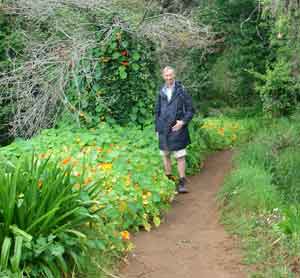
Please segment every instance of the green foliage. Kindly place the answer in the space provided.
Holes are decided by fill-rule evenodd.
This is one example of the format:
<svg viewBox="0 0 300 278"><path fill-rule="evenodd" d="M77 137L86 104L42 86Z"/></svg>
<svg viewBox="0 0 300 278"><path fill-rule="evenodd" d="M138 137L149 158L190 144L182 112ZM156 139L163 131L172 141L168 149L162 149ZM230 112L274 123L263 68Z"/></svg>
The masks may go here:
<svg viewBox="0 0 300 278"><path fill-rule="evenodd" d="M157 70L157 66L154 56L152 43L148 41L142 41L135 38L130 34L117 28L115 28L110 39L101 45L100 41L102 37L101 33L98 34L99 38L99 44L89 51L86 56L77 66L67 93L71 97L72 103L77 110L81 111L81 119L85 122L94 125L106 119L111 118L122 124L126 124L130 122L142 125L149 119L153 112L153 105L156 92Z"/></svg>
<svg viewBox="0 0 300 278"><path fill-rule="evenodd" d="M24 47L24 41L22 33L18 27L18 21L16 17L9 16L4 14L5 13L0 13L0 73L2 70L6 70L12 66L12 62L16 62L16 59L20 58L22 54Z"/></svg>
<svg viewBox="0 0 300 278"><path fill-rule="evenodd" d="M292 68L290 62L283 60L279 60L274 66L274 68L268 68L265 74L255 74L255 76L262 80L263 84L257 86L257 90L261 97L265 114L271 117L286 116L291 114L295 109L297 103L299 99L299 86L295 80L292 75Z"/></svg>
<svg viewBox="0 0 300 278"><path fill-rule="evenodd" d="M283 211L283 219L278 224L279 227L283 233L290 236L294 236L299 238L300 234L300 208L296 206L292 206L287 208Z"/></svg>
<svg viewBox="0 0 300 278"><path fill-rule="evenodd" d="M6 162L2 164L0 179L0 235L1 257L0 270L17 275L25 274L31 277L59 277L71 271L73 265L82 270L82 259L88 243L87 235L80 231L83 224L97 222L98 217L92 212L91 208L94 203L93 199L97 193L94 184L75 191L71 173L71 168L61 169L56 161L45 160L41 161L33 156L23 158L16 163Z"/></svg>
<svg viewBox="0 0 300 278"><path fill-rule="evenodd" d="M267 122L261 130L255 134L252 141L240 147L239 153L235 155L234 164L234 170L226 180L226 182L219 195L219 199L223 206L223 219L233 231L241 235L247 251L247 262L256 265L256 271L254 275L263 275L267 273L269 277L293 277L293 261L299 252L299 202L300 198L299 187L299 136L300 127L299 122L299 113L293 115L292 119L283 118ZM260 257L257 256L257 248L260 248Z"/></svg>
<svg viewBox="0 0 300 278"><path fill-rule="evenodd" d="M278 205L279 198L275 189L272 185L272 179L270 175L265 170L258 167L251 167L247 166L249 167L244 167L237 170L228 178L225 184L220 193L220 198L224 204L228 204L227 209L233 209L237 211L242 214L250 210L253 213L258 213L262 211L269 211Z"/></svg>
<svg viewBox="0 0 300 278"><path fill-rule="evenodd" d="M89 268L89 273L93 274L97 264L104 265L107 258L117 258L125 252L129 251L134 247L129 239L130 233L143 229L148 231L154 226L160 226L162 213L167 210L175 195L175 184L165 177L158 148L158 144L153 125L145 126L143 130L134 125L121 126L102 123L95 129L81 129L71 126L62 126L57 129L44 130L40 135L28 141L18 139L12 145L0 149L1 165L4 172L12 171L9 161L14 165L21 157L34 151L39 159L36 163L45 171L27 171L26 177L19 187L26 183L28 190L35 196L42 198L44 192L52 192L54 200L37 201L24 199L22 204L33 203L33 210L20 207L15 209L13 214L16 219L21 212L25 219L18 227L33 237L28 248L23 247L21 265L26 261L33 274L48 271L38 264L33 268L33 262L44 262L44 255L48 258L47 262L54 263L61 271L62 267L53 253L60 255L64 249L63 257L69 270L70 263L73 259L67 252L74 249L73 242L65 238L66 234L72 237L72 233L64 232L62 237L57 233L51 232L52 226L61 223L61 229L71 229L63 224L73 223L64 218L56 217L50 213L57 207L63 209L67 208L67 202L61 207L54 205L61 201L60 196L70 196L63 191L71 188L76 189L71 193L79 197L89 188L94 185L98 193L93 195L92 210L99 217L99 221L91 227L87 233L84 225L78 232L90 235L91 239L86 242L88 250L78 257L77 261L88 252L94 256L90 260L94 267ZM230 129L234 123L228 119L213 119L215 125L228 127L224 137L220 135L218 146L212 141L214 137L214 130L204 130L202 117L195 117L189 126L192 139L192 144L188 147L187 172L191 175L200 169L207 154L215 148L228 147L235 143L228 138L233 135ZM52 205L48 214L43 208L46 202ZM242 138L242 127L235 131ZM13 241L13 235L7 223L8 230ZM57 236L52 239L48 234ZM228 140L225 144L220 140ZM30 187L26 179L30 179ZM52 270L51 265L45 265ZM46 251L42 248L47 245ZM27 221L31 226L27 227ZM47 214L47 218L42 217Z"/></svg>
<svg viewBox="0 0 300 278"><path fill-rule="evenodd" d="M240 1L236 0L232 1L214 0L216 1L205 1L200 5L199 12L199 23L207 25L210 31L216 32L216 39L217 43L208 50L193 50L187 57L191 69L186 75L186 79L185 83L192 88L192 94L203 110L203 100L208 100L208 105L218 108L228 104L232 106L237 106L252 105L259 102L259 96L254 89L254 78L247 70L253 70L263 73L265 70L265 61L269 54L270 50L268 44L270 33L270 26L271 22L261 17L261 11L258 7L258 1L254 0ZM219 102L219 105L215 105L214 102Z"/></svg>

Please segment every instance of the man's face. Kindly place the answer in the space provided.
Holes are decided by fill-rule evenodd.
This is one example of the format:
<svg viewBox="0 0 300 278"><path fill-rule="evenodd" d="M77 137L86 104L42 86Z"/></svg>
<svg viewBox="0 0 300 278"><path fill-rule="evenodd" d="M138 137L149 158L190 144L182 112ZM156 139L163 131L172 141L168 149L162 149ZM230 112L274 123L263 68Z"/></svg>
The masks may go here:
<svg viewBox="0 0 300 278"><path fill-rule="evenodd" d="M163 73L163 79L165 80L166 84L170 86L172 85L174 81L175 75L173 70L165 70Z"/></svg>

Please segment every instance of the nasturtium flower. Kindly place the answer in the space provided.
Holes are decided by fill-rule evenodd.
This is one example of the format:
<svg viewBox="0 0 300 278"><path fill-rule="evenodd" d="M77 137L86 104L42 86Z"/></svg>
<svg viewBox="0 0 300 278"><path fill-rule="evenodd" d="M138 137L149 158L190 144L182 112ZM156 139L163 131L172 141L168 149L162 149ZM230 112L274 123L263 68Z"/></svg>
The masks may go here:
<svg viewBox="0 0 300 278"><path fill-rule="evenodd" d="M68 157L62 160L62 164L66 165L67 164L70 162L71 158L72 157Z"/></svg>
<svg viewBox="0 0 300 278"><path fill-rule="evenodd" d="M75 171L73 174L74 176L79 177L81 175L80 172Z"/></svg>
<svg viewBox="0 0 300 278"><path fill-rule="evenodd" d="M123 50L122 52L121 50L121 55L123 56L127 56L128 54L127 50Z"/></svg>
<svg viewBox="0 0 300 278"><path fill-rule="evenodd" d="M220 128L219 127L218 132L221 136L224 136L224 132L225 132L224 128Z"/></svg>
<svg viewBox="0 0 300 278"><path fill-rule="evenodd" d="M100 169L105 171L113 169L112 168L112 163L100 163L99 166Z"/></svg>
<svg viewBox="0 0 300 278"><path fill-rule="evenodd" d="M87 185L92 182L92 178L90 177L89 177L84 180L84 184Z"/></svg>
<svg viewBox="0 0 300 278"><path fill-rule="evenodd" d="M41 189L43 185L43 184L42 180L39 180L38 183L38 188Z"/></svg>
<svg viewBox="0 0 300 278"><path fill-rule="evenodd" d="M123 231L119 234L121 234L121 238L124 240L130 240L130 233L129 232L125 230L126 231Z"/></svg>

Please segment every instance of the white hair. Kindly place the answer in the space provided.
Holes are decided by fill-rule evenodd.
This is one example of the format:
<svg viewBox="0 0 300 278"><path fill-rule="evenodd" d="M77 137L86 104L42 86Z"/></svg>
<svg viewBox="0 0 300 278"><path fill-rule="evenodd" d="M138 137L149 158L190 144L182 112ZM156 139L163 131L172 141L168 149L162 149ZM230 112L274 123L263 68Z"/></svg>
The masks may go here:
<svg viewBox="0 0 300 278"><path fill-rule="evenodd" d="M175 69L174 68L170 66L167 66L163 68L162 73L164 73L166 71L172 71L174 74L175 76Z"/></svg>

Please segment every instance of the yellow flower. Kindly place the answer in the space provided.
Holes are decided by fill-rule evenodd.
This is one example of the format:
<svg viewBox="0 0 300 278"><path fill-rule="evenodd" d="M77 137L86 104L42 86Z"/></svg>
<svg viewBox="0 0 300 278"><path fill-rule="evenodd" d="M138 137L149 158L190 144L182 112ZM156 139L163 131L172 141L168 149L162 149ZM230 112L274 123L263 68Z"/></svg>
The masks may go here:
<svg viewBox="0 0 300 278"><path fill-rule="evenodd" d="M149 204L148 198L148 194L143 194L142 199L143 197L143 204L145 205Z"/></svg>
<svg viewBox="0 0 300 278"><path fill-rule="evenodd" d="M125 185L128 186L131 184L131 177L129 173L126 177L125 175Z"/></svg>
<svg viewBox="0 0 300 278"><path fill-rule="evenodd" d="M38 183L38 188L41 189L43 185L43 184L42 180L39 180Z"/></svg>
<svg viewBox="0 0 300 278"><path fill-rule="evenodd" d="M236 141L237 140L237 136L238 135L234 134L232 136L232 141Z"/></svg>
<svg viewBox="0 0 300 278"><path fill-rule="evenodd" d="M123 231L119 234L121 234L121 238L124 240L130 240L130 233L129 232L125 230L126 231Z"/></svg>
<svg viewBox="0 0 300 278"><path fill-rule="evenodd" d="M127 207L127 203L125 201L121 201L119 205L119 209L121 213L122 212L126 211Z"/></svg>
<svg viewBox="0 0 300 278"><path fill-rule="evenodd" d="M102 170L107 171L112 169L112 163L101 163L97 166Z"/></svg>

